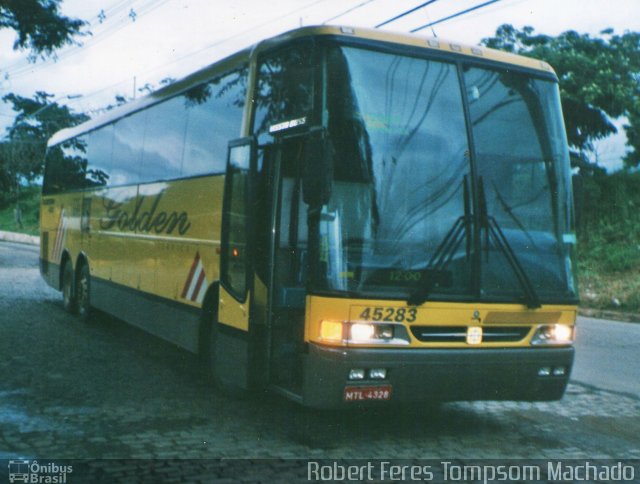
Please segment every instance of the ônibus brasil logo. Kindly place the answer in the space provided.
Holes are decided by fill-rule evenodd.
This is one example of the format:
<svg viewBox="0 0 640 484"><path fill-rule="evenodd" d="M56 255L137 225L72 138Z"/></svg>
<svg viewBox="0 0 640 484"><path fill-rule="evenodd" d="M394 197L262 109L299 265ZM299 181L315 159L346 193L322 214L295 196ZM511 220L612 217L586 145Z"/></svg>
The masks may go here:
<svg viewBox="0 0 640 484"><path fill-rule="evenodd" d="M10 483L16 483L59 484L67 483L67 474L73 473L73 466L60 465L53 463L40 464L38 461L20 460L9 460L8 465Z"/></svg>

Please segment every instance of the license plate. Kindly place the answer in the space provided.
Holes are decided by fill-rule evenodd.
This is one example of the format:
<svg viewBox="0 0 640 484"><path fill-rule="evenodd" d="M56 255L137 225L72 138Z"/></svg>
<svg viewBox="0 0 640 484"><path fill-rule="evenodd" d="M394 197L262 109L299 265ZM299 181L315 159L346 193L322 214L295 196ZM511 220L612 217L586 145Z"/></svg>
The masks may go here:
<svg viewBox="0 0 640 484"><path fill-rule="evenodd" d="M391 385L382 385L378 386L349 386L345 387L343 396L345 402L353 402L373 400L390 400L392 391Z"/></svg>

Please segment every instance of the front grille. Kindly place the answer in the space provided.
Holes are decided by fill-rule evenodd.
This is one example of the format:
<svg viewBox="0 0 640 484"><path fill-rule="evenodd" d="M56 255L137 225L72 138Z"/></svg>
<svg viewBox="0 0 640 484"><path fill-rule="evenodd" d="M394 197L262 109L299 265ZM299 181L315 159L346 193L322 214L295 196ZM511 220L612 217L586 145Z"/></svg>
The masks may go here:
<svg viewBox="0 0 640 484"><path fill-rule="evenodd" d="M415 326L411 328L412 335L421 342L434 343L462 343L466 342L467 326ZM486 343L503 342L516 342L520 341L526 337L530 329L528 326L491 326L489 327L483 327L483 333L482 342Z"/></svg>

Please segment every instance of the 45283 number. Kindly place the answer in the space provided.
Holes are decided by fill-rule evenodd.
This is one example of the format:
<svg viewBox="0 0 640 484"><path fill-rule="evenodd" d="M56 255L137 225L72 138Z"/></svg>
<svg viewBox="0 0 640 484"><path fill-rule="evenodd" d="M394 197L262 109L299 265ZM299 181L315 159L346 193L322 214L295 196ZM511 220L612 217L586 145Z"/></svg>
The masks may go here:
<svg viewBox="0 0 640 484"><path fill-rule="evenodd" d="M399 322L415 322L417 317L417 308L411 308L371 307L367 307L360 313L359 318L365 321Z"/></svg>

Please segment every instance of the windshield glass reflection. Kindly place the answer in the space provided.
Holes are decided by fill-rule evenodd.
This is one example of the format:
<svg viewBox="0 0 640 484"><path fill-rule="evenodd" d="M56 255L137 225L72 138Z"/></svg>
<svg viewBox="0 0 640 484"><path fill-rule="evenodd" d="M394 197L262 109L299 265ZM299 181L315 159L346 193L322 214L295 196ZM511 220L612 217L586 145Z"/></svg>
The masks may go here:
<svg viewBox="0 0 640 484"><path fill-rule="evenodd" d="M329 134L335 149L331 200L323 207L319 225L319 253L320 289L413 299L420 288L433 299L501 298L512 301L527 299L518 267L525 272L538 296L545 300L574 297L571 263L571 209L567 152L556 84L516 73L475 68L464 69L464 79L475 143L477 170L473 178L461 87L456 64L337 46L328 50L327 105ZM481 184L488 213L506 239L507 249L484 234L478 217L472 217L479 204L478 193ZM509 247L516 254L516 264L504 254ZM454 243L447 242L455 232Z"/></svg>
<svg viewBox="0 0 640 484"><path fill-rule="evenodd" d="M570 252L565 242L571 240L568 162L564 130L560 113L557 85L550 81L535 79L520 73L474 68L467 68L465 74L478 171L486 199L487 214L495 219L537 292L566 297L573 293ZM522 289L502 252L492 242L484 246L481 287L484 295L515 294Z"/></svg>
<svg viewBox="0 0 640 484"><path fill-rule="evenodd" d="M468 148L461 93L454 64L385 54L358 49L336 47L329 52L329 132L335 148L334 180L331 201L325 206L320 223L320 259L326 268L328 288L342 290L393 293L401 298L423 280L428 262L440 243L463 212L463 178L469 171ZM465 294L470 292L469 260L462 251L468 245L464 243L447 268L448 287L440 287L441 292Z"/></svg>

